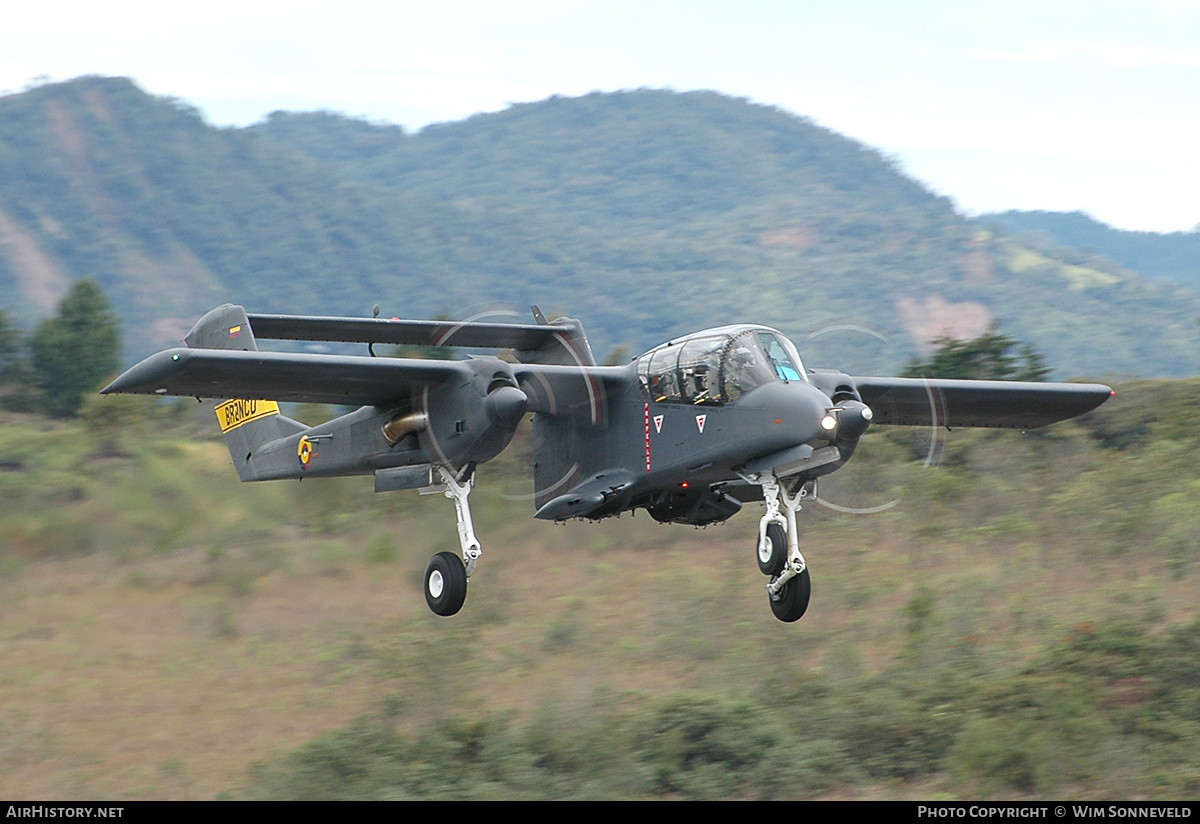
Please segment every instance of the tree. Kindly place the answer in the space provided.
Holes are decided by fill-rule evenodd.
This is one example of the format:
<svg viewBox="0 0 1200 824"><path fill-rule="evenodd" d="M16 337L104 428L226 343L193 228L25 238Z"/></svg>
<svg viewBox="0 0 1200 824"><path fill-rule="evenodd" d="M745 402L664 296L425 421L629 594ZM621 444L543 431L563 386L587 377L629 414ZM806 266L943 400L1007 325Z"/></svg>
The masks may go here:
<svg viewBox="0 0 1200 824"><path fill-rule="evenodd" d="M919 377L960 379L1045 381L1050 371L1041 355L1028 343L1022 344L1015 339L1000 332L994 323L987 333L972 340L964 341L949 337L939 337L932 341L936 348L927 360L914 359L903 372L904 377Z"/></svg>
<svg viewBox="0 0 1200 824"><path fill-rule="evenodd" d="M0 408L16 411L24 411L28 410L29 394L29 377L26 360L24 335L12 322L6 309L0 308Z"/></svg>
<svg viewBox="0 0 1200 824"><path fill-rule="evenodd" d="M42 321L30 342L35 383L42 392L41 406L52 417L74 417L78 412L86 394L98 388L101 382L115 371L119 365L120 335L118 323L98 285L89 279L77 280L59 306L58 316Z"/></svg>

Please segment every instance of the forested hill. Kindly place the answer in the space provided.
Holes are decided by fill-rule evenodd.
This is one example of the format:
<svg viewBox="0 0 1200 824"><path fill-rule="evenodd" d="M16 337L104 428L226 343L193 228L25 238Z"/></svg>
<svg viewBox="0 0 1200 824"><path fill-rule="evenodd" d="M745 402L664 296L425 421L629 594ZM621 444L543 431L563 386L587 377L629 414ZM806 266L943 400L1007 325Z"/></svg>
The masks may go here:
<svg viewBox="0 0 1200 824"><path fill-rule="evenodd" d="M584 225L647 221L662 227L766 204L802 209L806 220L854 216L868 206L881 207L909 225L952 219L950 204L899 173L879 153L793 115L710 92L680 93L643 90L616 94L596 93L576 99L557 97L460 122L432 126L410 137L396 127L374 125L325 113L276 113L252 130L336 165L351 177L384 185L422 190L442 198L496 198L550 208Z"/></svg>
<svg viewBox="0 0 1200 824"><path fill-rule="evenodd" d="M1170 280L1200 290L1200 231L1163 233L1119 230L1106 225L1081 212L1061 213L1038 211L1009 211L979 216L978 222L1010 234L1024 236L1032 243L1043 246L1066 247L1106 256L1120 265L1151 278Z"/></svg>
<svg viewBox="0 0 1200 824"><path fill-rule="evenodd" d="M413 205L414 198L383 189L348 186L332 171L294 157L242 131L213 129L182 101L151 98L125 79L87 78L0 99L0 257L0 281L7 303L21 316L49 310L69 279L90 275L100 282L126 322L126 346L139 354L178 338L205 309L227 300L279 310L361 311L367 297L392 288L392 272L417 268L405 255L422 244L396 240L418 234L410 216L419 213L440 224L434 204Z"/></svg>
<svg viewBox="0 0 1200 824"><path fill-rule="evenodd" d="M547 100L410 133L325 113L277 114L251 129L217 130L181 101L150 97L124 79L84 78L0 99L0 291L2 302L27 323L48 310L71 278L87 275L99 280L126 321L129 357L175 341L200 312L228 299L257 311L365 314L377 301L389 315L464 315L499 303L523 311L532 302L582 318L600 356L622 343L634 352L685 331L736 321L769 322L798 339L812 364L878 370L896 368L921 343L938 334L976 335L998 320L1005 332L1036 345L1058 376L1114 373L1179 376L1200 370L1200 294L1166 283L1150 283L1104 259L1070 259L982 230L904 175L879 153L790 114L712 93L629 92ZM876 335L847 331L805 339L814 331L866 327Z"/></svg>

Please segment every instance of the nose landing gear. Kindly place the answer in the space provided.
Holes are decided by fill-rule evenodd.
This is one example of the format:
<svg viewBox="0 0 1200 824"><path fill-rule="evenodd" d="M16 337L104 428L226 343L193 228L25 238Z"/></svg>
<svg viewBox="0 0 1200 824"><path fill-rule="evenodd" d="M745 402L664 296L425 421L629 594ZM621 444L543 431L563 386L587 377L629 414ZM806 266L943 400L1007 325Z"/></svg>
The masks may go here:
<svg viewBox="0 0 1200 824"><path fill-rule="evenodd" d="M807 568L786 581L774 577L768 588L770 608L777 619L784 622L794 622L803 617L808 607L811 594L811 580ZM779 587L778 591L772 591L775 586Z"/></svg>
<svg viewBox="0 0 1200 824"><path fill-rule="evenodd" d="M757 555L760 572L771 577L767 588L770 607L775 617L784 622L795 622L805 614L811 597L811 581L806 562L798 547L796 513L801 507L801 500L807 496L807 487L803 486L794 494L788 494L773 474L758 480L762 488L767 511L760 520Z"/></svg>

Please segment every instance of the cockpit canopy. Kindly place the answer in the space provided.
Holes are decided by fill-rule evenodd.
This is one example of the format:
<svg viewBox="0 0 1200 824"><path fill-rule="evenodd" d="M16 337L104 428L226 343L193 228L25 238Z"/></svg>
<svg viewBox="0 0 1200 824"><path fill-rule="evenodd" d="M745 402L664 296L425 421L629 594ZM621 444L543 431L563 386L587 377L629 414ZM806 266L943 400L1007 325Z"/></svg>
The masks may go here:
<svg viewBox="0 0 1200 824"><path fill-rule="evenodd" d="M775 381L806 381L802 363L792 343L776 330L757 326L736 326L710 330L665 344L643 355L638 362L639 381L644 394L654 402L701 404L723 404L732 402L761 385Z"/></svg>

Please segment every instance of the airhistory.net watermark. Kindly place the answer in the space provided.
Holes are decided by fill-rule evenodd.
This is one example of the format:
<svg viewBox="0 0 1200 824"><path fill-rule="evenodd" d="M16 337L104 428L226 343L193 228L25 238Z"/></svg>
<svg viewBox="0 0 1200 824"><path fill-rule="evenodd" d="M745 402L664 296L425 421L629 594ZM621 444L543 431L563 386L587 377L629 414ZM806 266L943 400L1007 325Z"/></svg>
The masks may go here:
<svg viewBox="0 0 1200 824"><path fill-rule="evenodd" d="M6 818L123 818L124 807L78 806L59 806L36 804L25 805L7 805Z"/></svg>

